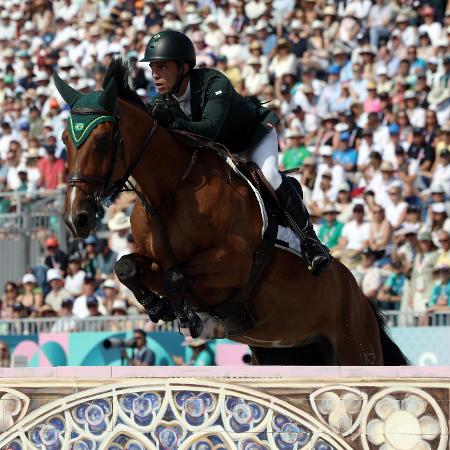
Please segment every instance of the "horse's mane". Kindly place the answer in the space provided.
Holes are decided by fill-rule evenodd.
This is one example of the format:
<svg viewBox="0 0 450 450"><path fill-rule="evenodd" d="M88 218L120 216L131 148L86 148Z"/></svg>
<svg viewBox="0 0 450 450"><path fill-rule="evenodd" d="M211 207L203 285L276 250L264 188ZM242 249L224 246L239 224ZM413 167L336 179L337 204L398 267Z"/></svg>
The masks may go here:
<svg viewBox="0 0 450 450"><path fill-rule="evenodd" d="M132 103L148 113L148 108L130 84L130 63L125 59L120 57L118 58L113 58L108 67L103 82L103 88L104 90L113 77L116 81L118 89L118 97Z"/></svg>

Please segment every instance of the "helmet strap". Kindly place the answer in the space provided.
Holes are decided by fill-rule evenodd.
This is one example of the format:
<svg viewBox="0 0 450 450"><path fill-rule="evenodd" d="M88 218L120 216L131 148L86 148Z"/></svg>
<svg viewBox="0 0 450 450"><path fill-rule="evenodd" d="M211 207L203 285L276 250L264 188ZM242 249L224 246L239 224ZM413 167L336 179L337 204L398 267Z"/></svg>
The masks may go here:
<svg viewBox="0 0 450 450"><path fill-rule="evenodd" d="M170 93L172 96L173 94L177 95L177 92L184 80L190 73L191 71L191 67L184 75L183 72L183 65L184 63L177 62L178 69L178 73L177 80L175 84L171 90Z"/></svg>

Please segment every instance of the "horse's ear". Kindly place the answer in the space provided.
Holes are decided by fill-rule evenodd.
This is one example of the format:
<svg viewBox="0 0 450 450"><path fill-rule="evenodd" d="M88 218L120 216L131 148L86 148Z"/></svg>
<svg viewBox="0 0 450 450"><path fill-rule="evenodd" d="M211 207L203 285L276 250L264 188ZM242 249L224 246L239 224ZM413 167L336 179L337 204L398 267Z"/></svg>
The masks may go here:
<svg viewBox="0 0 450 450"><path fill-rule="evenodd" d="M116 80L113 78L111 78L103 92L100 96L98 101L105 109L110 110L114 110L114 108L118 94L118 89Z"/></svg>
<svg viewBox="0 0 450 450"><path fill-rule="evenodd" d="M57 71L53 72L53 77L55 85L58 91L66 103L72 107L75 102L82 94L73 88L58 76Z"/></svg>

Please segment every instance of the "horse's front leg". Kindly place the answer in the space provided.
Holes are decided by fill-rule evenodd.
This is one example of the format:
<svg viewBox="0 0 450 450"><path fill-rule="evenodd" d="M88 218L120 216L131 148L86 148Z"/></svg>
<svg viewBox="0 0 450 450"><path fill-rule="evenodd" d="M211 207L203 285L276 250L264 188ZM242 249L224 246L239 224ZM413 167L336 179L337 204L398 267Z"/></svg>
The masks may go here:
<svg viewBox="0 0 450 450"><path fill-rule="evenodd" d="M167 299L161 297L155 292L160 292L163 284L163 275L159 268L152 264L152 260L143 254L133 253L124 256L117 261L114 268L116 274L120 281L132 291L138 301L145 309L151 320L156 323L161 319L165 321L173 321L175 317L174 313Z"/></svg>
<svg viewBox="0 0 450 450"><path fill-rule="evenodd" d="M178 320L180 329L188 329L192 337L195 338L199 337L202 333L203 329L203 323L199 316L194 311L186 298L188 284L188 280L180 266L174 266L165 272L162 292L169 300L172 308Z"/></svg>

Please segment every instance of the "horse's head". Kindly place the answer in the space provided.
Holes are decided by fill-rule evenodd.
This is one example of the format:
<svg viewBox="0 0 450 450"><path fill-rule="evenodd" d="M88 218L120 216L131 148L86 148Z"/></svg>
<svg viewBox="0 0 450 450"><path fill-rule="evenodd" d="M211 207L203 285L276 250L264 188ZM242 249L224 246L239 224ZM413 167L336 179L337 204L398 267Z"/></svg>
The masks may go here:
<svg viewBox="0 0 450 450"><path fill-rule="evenodd" d="M64 220L75 237L84 238L88 236L95 224L96 214L101 206L100 201L107 191L113 178L113 173L120 142L120 135L118 131L118 118L115 107L118 92L117 84L114 78L110 79L104 90L83 94L75 90L54 73L54 82L63 99L71 106L67 127L62 136L68 152L68 184L64 212Z"/></svg>

